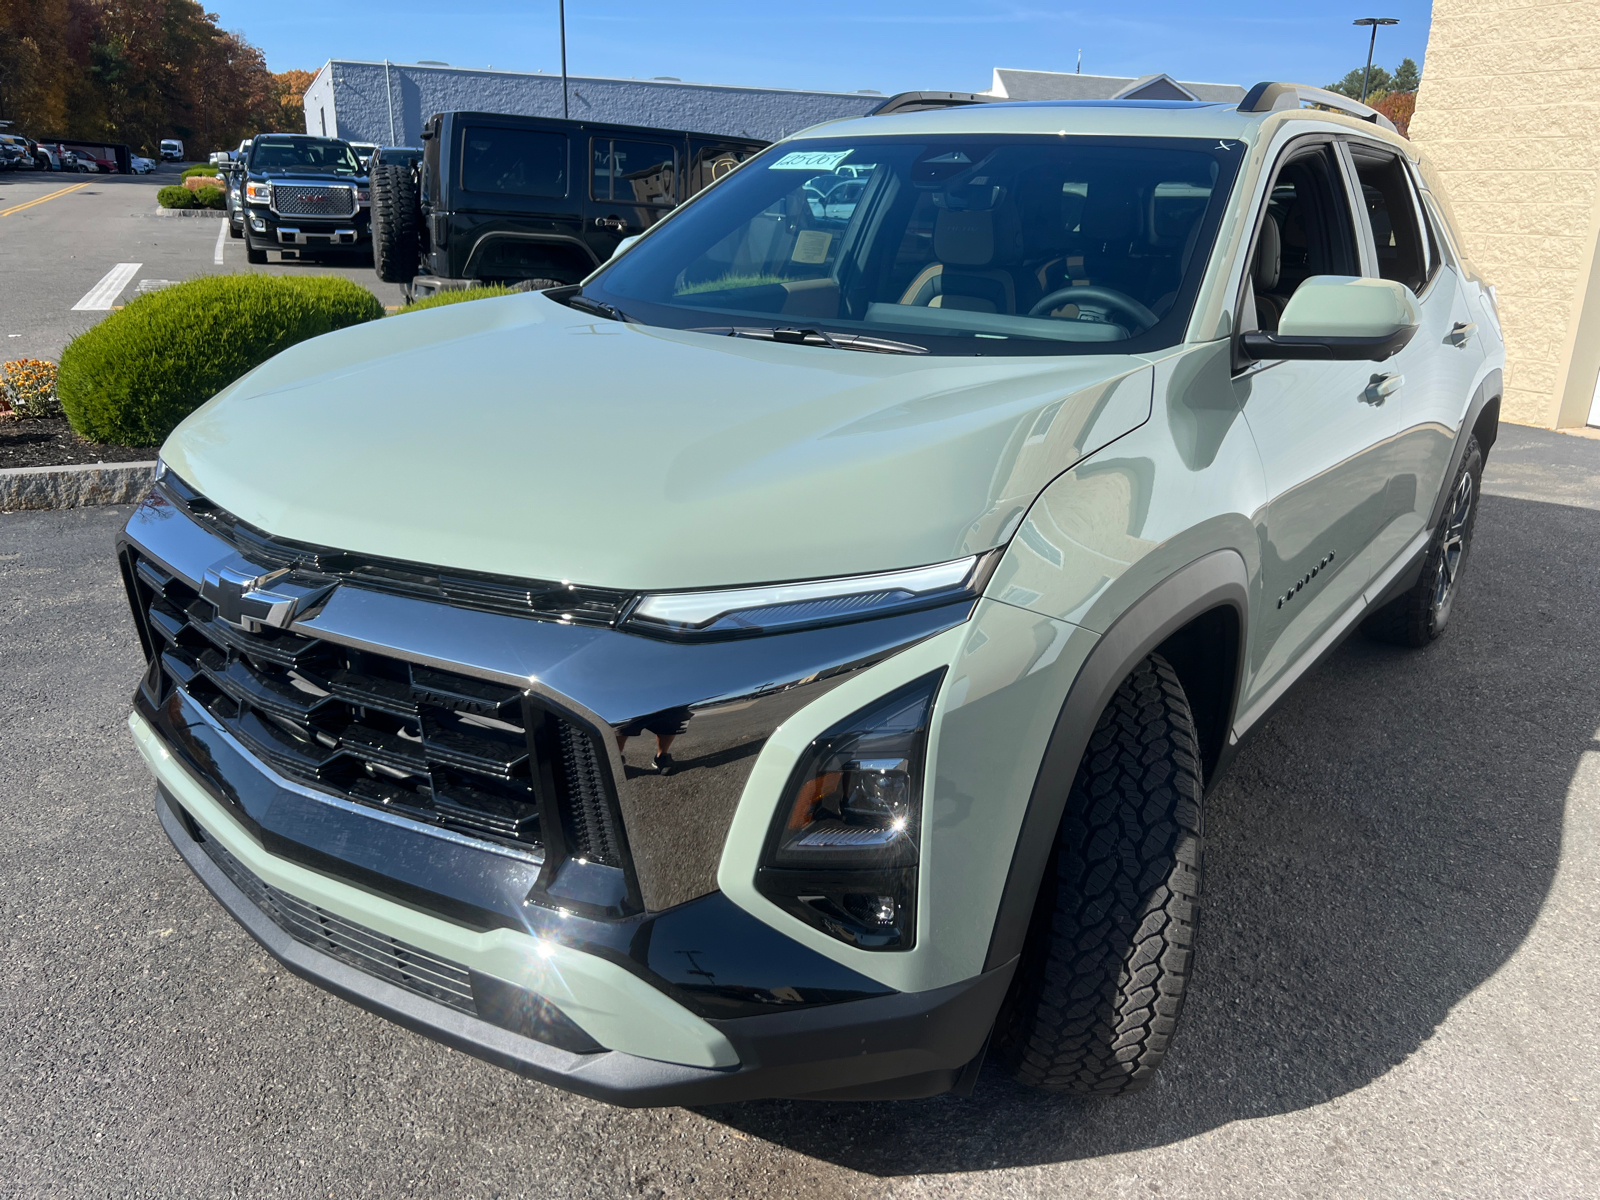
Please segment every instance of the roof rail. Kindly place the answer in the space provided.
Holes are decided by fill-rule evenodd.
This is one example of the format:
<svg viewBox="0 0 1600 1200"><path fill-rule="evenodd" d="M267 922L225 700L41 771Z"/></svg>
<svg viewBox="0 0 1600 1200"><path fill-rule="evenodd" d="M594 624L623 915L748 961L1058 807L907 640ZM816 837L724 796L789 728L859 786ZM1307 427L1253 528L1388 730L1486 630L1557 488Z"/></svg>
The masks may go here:
<svg viewBox="0 0 1600 1200"><path fill-rule="evenodd" d="M1370 122L1397 133L1397 128L1389 118L1363 103L1325 89L1298 84L1277 82L1261 82L1253 86L1238 106L1238 111L1244 113L1258 113L1298 109L1304 103L1333 110L1352 117Z"/></svg>
<svg viewBox="0 0 1600 1200"><path fill-rule="evenodd" d="M992 96L970 93L939 91L909 91L893 95L867 114L868 116L940 109L992 102L1000 98Z"/></svg>

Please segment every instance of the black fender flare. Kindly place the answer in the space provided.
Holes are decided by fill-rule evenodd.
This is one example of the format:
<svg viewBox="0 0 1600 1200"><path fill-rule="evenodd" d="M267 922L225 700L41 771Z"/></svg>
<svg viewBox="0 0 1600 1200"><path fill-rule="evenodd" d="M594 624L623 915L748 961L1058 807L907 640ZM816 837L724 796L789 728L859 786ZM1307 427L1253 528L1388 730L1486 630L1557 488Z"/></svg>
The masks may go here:
<svg viewBox="0 0 1600 1200"><path fill-rule="evenodd" d="M1037 896L1076 772L1096 723L1115 692L1136 666L1171 636L1204 613L1223 606L1235 609L1239 625L1238 654L1227 728L1232 726L1246 645L1250 582L1246 561L1238 551L1229 549L1210 552L1163 579L1125 610L1095 644L1069 688L1036 776L999 904L984 969L990 970L1020 955Z"/></svg>
<svg viewBox="0 0 1600 1200"><path fill-rule="evenodd" d="M1498 426L1498 405L1503 395L1503 372L1498 367L1487 373L1472 396L1457 435L1450 462L1434 504L1426 527L1431 530L1435 529L1443 515L1450 488L1463 460L1468 440L1475 432L1487 408L1492 404L1496 406L1495 425ZM1480 439L1480 448L1486 460L1494 439L1492 435L1486 445Z"/></svg>

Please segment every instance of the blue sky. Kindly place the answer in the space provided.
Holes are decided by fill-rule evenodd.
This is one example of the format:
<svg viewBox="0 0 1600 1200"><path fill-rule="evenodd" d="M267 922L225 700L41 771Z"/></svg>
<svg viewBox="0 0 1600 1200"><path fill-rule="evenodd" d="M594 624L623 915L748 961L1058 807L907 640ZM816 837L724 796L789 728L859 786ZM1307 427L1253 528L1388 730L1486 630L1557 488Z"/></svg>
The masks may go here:
<svg viewBox="0 0 1600 1200"><path fill-rule="evenodd" d="M1431 9L1429 0L1385 0L1381 5L1217 0L1208 4L1164 0L1079 6L981 0L806 0L802 3L760 4L744 0L689 0L651 5L568 0L566 22L571 73L647 78L664 75L700 82L841 90L986 89L994 66L1071 71L1081 47L1085 73L1135 75L1164 70L1181 79L1248 84L1268 78L1324 85L1365 60L1367 31L1351 27L1352 18L1369 15L1399 17L1401 25L1379 31L1377 63L1393 68L1405 55L1423 61ZM273 0L268 4L210 0L224 27L241 32L265 51L271 69L316 68L331 57L394 61L443 60L454 65L559 71L556 0L460 0L454 4L431 0Z"/></svg>

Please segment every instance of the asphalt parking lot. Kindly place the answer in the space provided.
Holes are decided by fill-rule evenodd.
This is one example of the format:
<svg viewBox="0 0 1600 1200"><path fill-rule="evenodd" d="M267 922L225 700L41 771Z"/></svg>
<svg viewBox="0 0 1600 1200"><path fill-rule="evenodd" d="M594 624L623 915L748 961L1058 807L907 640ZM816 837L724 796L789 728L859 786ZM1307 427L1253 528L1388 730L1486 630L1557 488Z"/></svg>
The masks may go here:
<svg viewBox="0 0 1600 1200"><path fill-rule="evenodd" d="M1213 793L1207 817L1210 873L1197 976L1181 1036L1156 1086L1130 1100L1091 1102L1032 1094L987 1069L972 1099L849 1105L771 1102L698 1110L623 1111L560 1093L450 1051L307 986L271 961L186 871L155 821L151 786L123 723L141 661L110 551L124 508L0 515L0 759L8 787L0 813L0 1019L0 1193L8 1196L891 1197L1593 1197L1600 1189L1600 1027L1594 1015L1600 975L1593 933L1600 920L1600 566L1600 442L1508 426L1490 460L1469 578L1446 638L1420 654L1351 641L1291 694Z"/></svg>
<svg viewBox="0 0 1600 1200"><path fill-rule="evenodd" d="M280 260L276 254L265 267L246 264L244 242L226 236L227 221L214 218L158 216L157 190L178 182L182 170L175 164L163 164L148 176L82 175L53 172L7 172L0 179L0 358L36 357L57 360L69 340L105 316L109 309L164 281L177 282L203 274L244 272L340 274L370 288L386 306L403 303L400 287L380 282L368 261L353 255L343 260ZM99 308L75 309L92 295ZM110 286L96 291L110 277Z"/></svg>

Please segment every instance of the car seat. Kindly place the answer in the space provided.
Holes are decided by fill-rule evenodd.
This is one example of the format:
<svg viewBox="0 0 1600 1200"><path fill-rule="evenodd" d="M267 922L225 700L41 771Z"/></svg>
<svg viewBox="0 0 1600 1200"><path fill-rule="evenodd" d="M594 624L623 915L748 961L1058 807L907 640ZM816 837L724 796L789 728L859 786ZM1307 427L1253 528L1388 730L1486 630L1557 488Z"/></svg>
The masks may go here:
<svg viewBox="0 0 1600 1200"><path fill-rule="evenodd" d="M936 260L914 278L900 300L900 304L993 313L1016 314L1018 297L1017 280L1008 267L1018 262L1021 254L1020 224L1014 205L1000 201L987 208L940 208L934 220L933 249Z"/></svg>
<svg viewBox="0 0 1600 1200"><path fill-rule="evenodd" d="M1282 237L1276 217L1268 213L1262 223L1252 269L1252 285L1259 329L1270 332L1277 329L1288 298L1277 294L1280 278L1282 255Z"/></svg>

